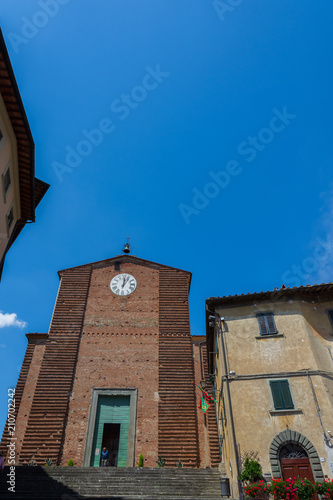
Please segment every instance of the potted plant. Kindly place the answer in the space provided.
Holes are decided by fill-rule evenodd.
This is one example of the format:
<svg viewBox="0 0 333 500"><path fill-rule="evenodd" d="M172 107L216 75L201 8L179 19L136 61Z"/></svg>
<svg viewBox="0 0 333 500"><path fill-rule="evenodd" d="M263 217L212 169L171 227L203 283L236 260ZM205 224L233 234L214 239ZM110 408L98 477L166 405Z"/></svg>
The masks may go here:
<svg viewBox="0 0 333 500"><path fill-rule="evenodd" d="M333 479L325 479L324 482L316 482L315 487L316 492L320 495L327 500L332 500L333 498Z"/></svg>
<svg viewBox="0 0 333 500"><path fill-rule="evenodd" d="M266 499L268 496L269 489L265 482L261 480L256 483L249 483L244 489L244 491L247 497L258 500L259 499Z"/></svg>
<svg viewBox="0 0 333 500"><path fill-rule="evenodd" d="M254 483L258 482L262 477L262 468L259 462L255 460L252 460L247 457L244 462L243 468L242 472L239 477L239 480L243 482Z"/></svg>
<svg viewBox="0 0 333 500"><path fill-rule="evenodd" d="M294 483L294 488L295 488L297 492L297 496L299 500L311 500L316 492L315 487L315 486L310 480L306 479L298 478Z"/></svg>
<svg viewBox="0 0 333 500"><path fill-rule="evenodd" d="M262 478L262 468L259 462L255 460L250 459L247 457L244 462L243 468L242 472L239 477L239 480L247 484L244 489L245 494L250 498L259 499L264 499L268 497L268 488Z"/></svg>

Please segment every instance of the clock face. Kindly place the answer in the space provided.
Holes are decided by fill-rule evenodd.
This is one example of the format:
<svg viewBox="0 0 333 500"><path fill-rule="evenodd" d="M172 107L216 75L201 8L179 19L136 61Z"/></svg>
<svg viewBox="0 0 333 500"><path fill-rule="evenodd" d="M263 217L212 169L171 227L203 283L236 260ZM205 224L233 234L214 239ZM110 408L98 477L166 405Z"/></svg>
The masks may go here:
<svg viewBox="0 0 333 500"><path fill-rule="evenodd" d="M112 279L110 283L110 287L111 291L117 295L124 296L131 294L135 290L137 286L137 282L135 278L129 274L123 273L117 275Z"/></svg>

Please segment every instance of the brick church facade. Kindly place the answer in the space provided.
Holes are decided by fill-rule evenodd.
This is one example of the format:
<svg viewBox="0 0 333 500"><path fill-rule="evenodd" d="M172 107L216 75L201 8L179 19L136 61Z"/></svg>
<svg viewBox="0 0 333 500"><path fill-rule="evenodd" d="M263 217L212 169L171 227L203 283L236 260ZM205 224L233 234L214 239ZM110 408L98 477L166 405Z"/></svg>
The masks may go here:
<svg viewBox="0 0 333 500"><path fill-rule="evenodd" d="M60 271L60 285L48 334L40 333L27 334L28 344L16 390L16 450L17 464L35 463L44 464L46 459L52 459L53 464L66 465L71 458L76 466L99 466L102 446L108 446L111 464L118 466L136 466L142 452L146 466L154 467L159 455L166 460L166 466L175 467L179 459L185 467L217 466L220 462L214 406L204 415L198 408L200 397L193 382L207 378L207 356L204 338L190 336L188 296L191 279L191 273L128 255L121 255L113 258ZM9 435L6 424L0 450L5 453Z"/></svg>

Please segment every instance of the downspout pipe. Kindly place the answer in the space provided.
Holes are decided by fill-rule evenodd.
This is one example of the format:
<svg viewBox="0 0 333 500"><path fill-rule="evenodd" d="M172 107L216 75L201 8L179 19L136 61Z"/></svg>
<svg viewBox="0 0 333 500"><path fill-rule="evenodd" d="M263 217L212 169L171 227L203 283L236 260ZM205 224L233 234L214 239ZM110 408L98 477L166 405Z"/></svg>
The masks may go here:
<svg viewBox="0 0 333 500"><path fill-rule="evenodd" d="M218 320L218 325L220 329L221 334L222 352L224 368L226 371L225 375L222 375L225 381L226 389L228 403L230 416L230 421L232 437L234 451L236 463L237 477L237 483L238 487L239 497L241 500L243 497L243 491L239 476L241 472L239 469L239 457L236 440L234 421L232 406L230 391L229 382L229 375L226 369L227 365L226 358L226 353L222 322L221 316L215 311L211 311L206 307L206 311L212 315L217 316Z"/></svg>
<svg viewBox="0 0 333 500"><path fill-rule="evenodd" d="M201 381L202 380L204 379L203 367L202 352L202 345L206 343L206 341L203 341L198 343L199 347L200 364Z"/></svg>

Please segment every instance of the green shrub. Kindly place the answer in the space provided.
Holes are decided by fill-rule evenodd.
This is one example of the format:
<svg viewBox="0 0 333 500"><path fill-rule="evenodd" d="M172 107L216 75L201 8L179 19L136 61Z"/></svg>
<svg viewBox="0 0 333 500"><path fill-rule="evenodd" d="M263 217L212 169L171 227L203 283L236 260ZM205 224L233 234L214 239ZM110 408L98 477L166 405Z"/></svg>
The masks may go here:
<svg viewBox="0 0 333 500"><path fill-rule="evenodd" d="M138 463L138 467L143 467L144 465L144 459L143 454L140 454Z"/></svg>
<svg viewBox="0 0 333 500"><path fill-rule="evenodd" d="M294 479L290 478L291 479L284 480L281 478L273 478L271 483L269 487L269 490L275 500L297 500L297 490L294 486Z"/></svg>
<svg viewBox="0 0 333 500"><path fill-rule="evenodd" d="M52 464L52 459L46 459L46 464L47 466L51 466Z"/></svg>
<svg viewBox="0 0 333 500"><path fill-rule="evenodd" d="M164 459L160 456L159 456L157 461L156 462L158 467L164 467L166 462L166 459Z"/></svg>
<svg viewBox="0 0 333 500"><path fill-rule="evenodd" d="M294 488L295 488L297 492L297 496L299 500L308 500L312 499L315 493L315 486L310 480L306 479L299 478L294 484Z"/></svg>
<svg viewBox="0 0 333 500"><path fill-rule="evenodd" d="M324 482L316 482L315 487L317 493L327 500L329 499L332 500L333 498L333 479L325 479Z"/></svg>
<svg viewBox="0 0 333 500"><path fill-rule="evenodd" d="M239 477L239 480L243 482L255 483L262 479L262 468L258 461L248 459L247 457L244 462L243 469L243 470Z"/></svg>
<svg viewBox="0 0 333 500"><path fill-rule="evenodd" d="M251 483L247 485L244 489L246 496L252 499L257 499L268 498L269 490L268 486L262 480L256 483Z"/></svg>
<svg viewBox="0 0 333 500"><path fill-rule="evenodd" d="M74 464L73 459L69 459L67 466L68 465L69 466L73 466Z"/></svg>

